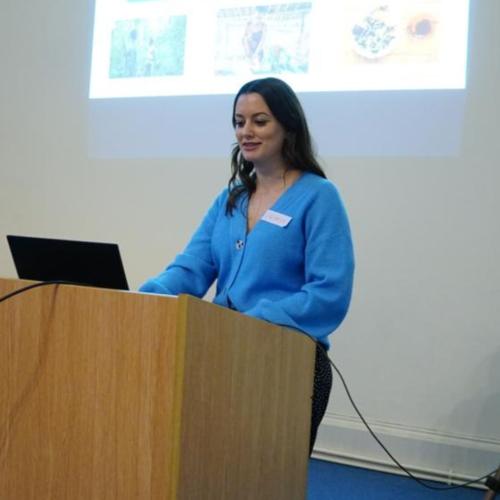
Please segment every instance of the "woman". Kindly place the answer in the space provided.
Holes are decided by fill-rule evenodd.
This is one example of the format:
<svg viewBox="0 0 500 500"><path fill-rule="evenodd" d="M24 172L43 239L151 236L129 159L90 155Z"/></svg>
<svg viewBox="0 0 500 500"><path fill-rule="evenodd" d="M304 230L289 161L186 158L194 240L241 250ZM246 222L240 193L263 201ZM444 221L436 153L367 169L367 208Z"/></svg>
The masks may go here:
<svg viewBox="0 0 500 500"><path fill-rule="evenodd" d="M264 44L267 27L262 15L257 11L254 17L248 21L243 38L243 44L246 56L250 62L252 69L257 70L260 68L264 55Z"/></svg>
<svg viewBox="0 0 500 500"><path fill-rule="evenodd" d="M329 348L328 335L338 327L346 314L351 296L354 261L348 220L336 188L327 178L314 157L307 124L302 108L293 90L284 82L274 77L250 81L242 87L234 99L232 119L237 141L232 154L232 173L228 187L219 195L185 249L164 272L146 282L139 290L146 292L173 294L186 293L202 297L217 278L215 303L270 322L303 331L317 341L310 447L312 452L318 426L326 409L331 388L332 374L325 350Z"/></svg>

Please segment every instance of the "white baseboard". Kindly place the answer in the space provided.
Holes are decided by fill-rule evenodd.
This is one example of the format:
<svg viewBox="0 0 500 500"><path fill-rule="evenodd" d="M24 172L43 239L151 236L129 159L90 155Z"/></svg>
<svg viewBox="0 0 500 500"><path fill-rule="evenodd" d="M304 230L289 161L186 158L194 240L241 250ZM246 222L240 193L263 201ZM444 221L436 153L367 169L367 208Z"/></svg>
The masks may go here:
<svg viewBox="0 0 500 500"><path fill-rule="evenodd" d="M476 436L459 435L435 430L408 427L400 424L368 420L369 425L395 458L416 477L453 484L469 481L486 474L497 468L500 463L500 441ZM391 460L379 446L359 419L350 416L327 413L320 427L314 451L313 457L329 461L397 474L405 474Z"/></svg>

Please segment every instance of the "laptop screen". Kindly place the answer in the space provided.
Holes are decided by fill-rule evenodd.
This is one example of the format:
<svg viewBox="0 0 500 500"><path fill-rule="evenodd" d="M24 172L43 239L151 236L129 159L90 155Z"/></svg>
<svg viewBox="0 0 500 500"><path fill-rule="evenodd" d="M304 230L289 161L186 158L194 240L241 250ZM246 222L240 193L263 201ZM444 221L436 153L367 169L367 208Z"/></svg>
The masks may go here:
<svg viewBox="0 0 500 500"><path fill-rule="evenodd" d="M40 281L67 281L100 287L115 289L128 290L128 286L123 265L117 244L32 237L8 235L7 239L17 272L20 279Z"/></svg>

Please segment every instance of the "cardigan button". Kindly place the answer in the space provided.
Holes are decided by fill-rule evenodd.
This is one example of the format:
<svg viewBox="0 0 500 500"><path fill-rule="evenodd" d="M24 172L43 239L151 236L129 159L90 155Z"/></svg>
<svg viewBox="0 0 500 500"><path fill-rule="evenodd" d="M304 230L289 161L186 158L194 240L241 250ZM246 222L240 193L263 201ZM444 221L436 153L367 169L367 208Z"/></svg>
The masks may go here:
<svg viewBox="0 0 500 500"><path fill-rule="evenodd" d="M235 244L236 251L237 250L239 250L243 249L244 245L244 241L240 239L238 239Z"/></svg>

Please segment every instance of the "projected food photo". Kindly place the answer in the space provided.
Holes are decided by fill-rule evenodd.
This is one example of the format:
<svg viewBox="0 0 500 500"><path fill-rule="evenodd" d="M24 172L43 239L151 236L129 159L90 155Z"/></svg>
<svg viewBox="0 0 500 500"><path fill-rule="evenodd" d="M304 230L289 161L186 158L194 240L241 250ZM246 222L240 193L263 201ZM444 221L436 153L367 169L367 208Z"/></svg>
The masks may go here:
<svg viewBox="0 0 500 500"><path fill-rule="evenodd" d="M397 23L388 16L389 8L385 5L376 8L366 16L358 23L353 26L352 31L354 42L354 50L362 56L370 59L382 57L390 52L396 43L397 39Z"/></svg>
<svg viewBox="0 0 500 500"><path fill-rule="evenodd" d="M424 0L412 2L391 2L371 3L361 0L350 0L351 19L353 19L346 43L346 57L348 65L394 63L403 64L426 63L436 62L440 55L440 34L439 29L440 9L442 0Z"/></svg>

